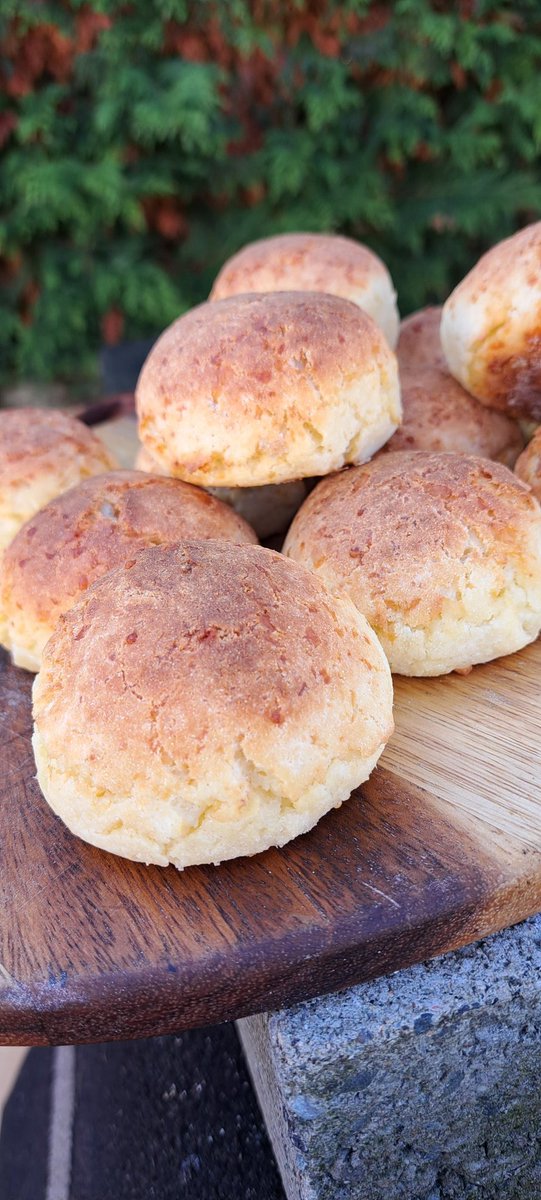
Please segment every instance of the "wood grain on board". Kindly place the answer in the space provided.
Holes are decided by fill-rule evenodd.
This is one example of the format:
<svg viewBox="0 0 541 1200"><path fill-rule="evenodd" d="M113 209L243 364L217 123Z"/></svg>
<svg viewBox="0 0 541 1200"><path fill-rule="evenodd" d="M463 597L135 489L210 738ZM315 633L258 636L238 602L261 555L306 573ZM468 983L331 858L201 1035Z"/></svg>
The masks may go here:
<svg viewBox="0 0 541 1200"><path fill-rule="evenodd" d="M280 850L223 864L186 870L148 868L113 857L76 840L49 810L35 781L31 746L30 677L0 658L0 1041L17 1045L145 1036L228 1019L293 1002L380 975L456 947L519 920L541 908L541 642L519 654L476 669L467 677L450 676L435 680L396 680L396 733L370 783L308 833Z"/></svg>

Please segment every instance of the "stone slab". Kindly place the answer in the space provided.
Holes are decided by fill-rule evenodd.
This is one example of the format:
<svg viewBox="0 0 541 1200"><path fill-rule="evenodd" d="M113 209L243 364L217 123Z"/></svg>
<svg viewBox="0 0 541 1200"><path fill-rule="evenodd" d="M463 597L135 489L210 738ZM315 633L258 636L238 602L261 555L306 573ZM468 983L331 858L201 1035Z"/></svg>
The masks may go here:
<svg viewBox="0 0 541 1200"><path fill-rule="evenodd" d="M541 915L465 949L368 984L284 1010L238 1021L238 1028L289 1200L500 1200L541 1200Z"/></svg>

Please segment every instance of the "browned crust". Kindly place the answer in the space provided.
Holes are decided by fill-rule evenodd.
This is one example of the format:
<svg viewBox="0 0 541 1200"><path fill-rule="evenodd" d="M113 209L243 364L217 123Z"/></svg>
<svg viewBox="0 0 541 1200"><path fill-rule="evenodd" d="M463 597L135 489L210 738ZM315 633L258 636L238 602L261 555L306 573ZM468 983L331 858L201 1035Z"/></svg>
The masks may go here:
<svg viewBox="0 0 541 1200"><path fill-rule="evenodd" d="M447 371L436 366L415 369L412 362L411 366L401 371L401 390L403 409L403 423L384 447L384 451L415 450L452 452L477 455L498 461L512 467L523 445L523 438L518 424L505 414L491 410L473 398Z"/></svg>
<svg viewBox="0 0 541 1200"><path fill-rule="evenodd" d="M451 312L463 309L464 337L467 341L471 318L483 313L479 337L472 339L465 381L469 390L488 406L505 411L516 417L523 415L535 421L541 420L541 222L537 222L492 247L480 260L455 290L447 303Z"/></svg>
<svg viewBox="0 0 541 1200"><path fill-rule="evenodd" d="M88 456L91 460L102 459L104 471L115 466L113 457L99 438L91 430L75 417L61 411L29 408L0 410L0 478L3 486L25 483L29 483L43 472L54 473L58 468L59 461L70 456Z"/></svg>
<svg viewBox="0 0 541 1200"><path fill-rule="evenodd" d="M469 570L489 568L495 580L500 572L502 588L506 586L506 572L510 559L528 577L531 567L531 539L520 535L540 523L539 507L527 488L505 466L472 456L404 451L378 457L364 466L350 469L321 482L305 502L293 522L284 549L302 561L305 556L316 568L328 562L339 580L355 575L357 591L366 593L367 605L361 609L377 627L387 623L389 610L402 614L412 628L423 627L442 615L448 593L455 593L458 563L466 555Z"/></svg>
<svg viewBox="0 0 541 1200"><path fill-rule="evenodd" d="M359 363L390 353L376 324L353 303L340 297L298 291L240 295L218 302L199 305L172 324L162 335L146 360L138 382L137 403L142 429L148 411L158 407L184 411L211 402L214 409L226 409L230 419L236 414L239 420L257 420L259 408L285 415L293 404L310 400L312 408L322 402L315 393L318 386L324 387L329 401L336 389L359 375ZM310 382L306 383L306 372L299 367L310 367Z"/></svg>
<svg viewBox="0 0 541 1200"><path fill-rule="evenodd" d="M401 321L399 338L396 350L400 371L409 370L415 371L421 368L439 368L444 371L448 370L440 341L441 306L430 306L416 312Z"/></svg>
<svg viewBox="0 0 541 1200"><path fill-rule="evenodd" d="M352 620L349 626L319 579L271 550L208 540L146 550L136 561L103 576L76 607L62 617L45 651L39 689L43 728L47 722L47 699L63 695L77 729L91 728L95 743L103 736L110 748L133 746L135 764L149 752L165 755L164 763L196 763L203 743L209 739L218 750L222 741L266 738L271 729L287 724L300 725L333 682L349 678L351 653L366 664L366 672L383 671L380 648L368 629L364 635ZM381 733L367 726L367 745L371 745ZM96 653L100 654L100 671L96 666Z"/></svg>
<svg viewBox="0 0 541 1200"><path fill-rule="evenodd" d="M176 542L182 538L222 538L235 542L257 542L257 538L248 524L230 508L204 491L179 481L133 471L118 471L88 479L53 500L24 525L6 550L3 565L3 607L5 614L20 609L28 619L51 623L83 594L93 582L106 572L133 559L136 554L149 546Z"/></svg>
<svg viewBox="0 0 541 1200"><path fill-rule="evenodd" d="M492 339L483 352L475 361L471 374L471 389L478 392L483 402L497 409L508 412L517 417L522 415L541 423L541 305L531 313L531 327L524 330L519 345L513 353L509 354L505 337Z"/></svg>
<svg viewBox="0 0 541 1200"><path fill-rule="evenodd" d="M374 276L389 276L381 259L366 247L350 239L337 235L302 233L292 233L265 238L245 246L225 263L216 279L211 292L211 299L217 300L243 292L272 291L298 287L308 291L328 291L346 295L364 288Z"/></svg>

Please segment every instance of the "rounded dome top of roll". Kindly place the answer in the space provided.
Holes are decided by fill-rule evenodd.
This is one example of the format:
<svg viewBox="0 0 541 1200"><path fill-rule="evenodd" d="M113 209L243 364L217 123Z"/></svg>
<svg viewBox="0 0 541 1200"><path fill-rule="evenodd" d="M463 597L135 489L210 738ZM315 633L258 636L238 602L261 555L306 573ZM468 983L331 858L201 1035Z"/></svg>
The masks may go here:
<svg viewBox="0 0 541 1200"><path fill-rule="evenodd" d="M441 341L450 371L472 395L490 407L541 422L541 222L536 222L496 245L484 255L451 294L443 308L441 326Z"/></svg>
<svg viewBox="0 0 541 1200"><path fill-rule="evenodd" d="M24 522L50 500L83 479L112 469L117 465L113 456L99 438L82 422L73 416L58 410L30 408L0 410L0 549L7 545Z"/></svg>
<svg viewBox="0 0 541 1200"><path fill-rule="evenodd" d="M457 454L401 451L378 456L372 462L322 481L309 496L292 523L284 547L285 554L316 571L332 589L351 598L379 636L393 671L408 675L438 675L513 652L535 639L541 628L541 508L526 487L505 466L481 458Z"/></svg>
<svg viewBox="0 0 541 1200"><path fill-rule="evenodd" d="M298 232L275 235L247 244L226 262L217 276L210 295L211 300L223 299L238 293L299 290L327 292L351 300L368 313L382 330L390 346L394 348L398 334L399 319L395 292L388 269L379 257L367 247L354 240L340 235Z"/></svg>
<svg viewBox="0 0 541 1200"><path fill-rule="evenodd" d="M137 384L137 405L140 437L148 452L173 475L204 486L254 486L325 474L346 464L365 461L388 439L400 421L401 411L396 359L377 326L357 305L326 293L294 291L244 295L201 305L184 315L166 330L148 355Z"/></svg>
<svg viewBox="0 0 541 1200"><path fill-rule="evenodd" d="M60 616L74 604L93 582L112 569L131 560L141 551L153 545L174 543L183 538L224 538L233 542L257 543L256 535L248 524L231 508L203 490L177 480L126 470L119 470L88 479L52 500L22 527L5 552L2 565L0 593L0 641L11 653L16 664L32 670L39 670L43 648Z"/></svg>

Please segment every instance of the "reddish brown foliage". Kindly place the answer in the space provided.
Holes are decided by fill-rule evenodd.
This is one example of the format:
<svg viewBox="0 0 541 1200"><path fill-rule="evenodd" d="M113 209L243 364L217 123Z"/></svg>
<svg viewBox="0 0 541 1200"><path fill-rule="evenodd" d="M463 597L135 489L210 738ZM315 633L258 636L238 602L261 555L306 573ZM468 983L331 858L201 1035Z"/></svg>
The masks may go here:
<svg viewBox="0 0 541 1200"><path fill-rule="evenodd" d="M45 22L24 31L17 20L12 21L9 31L2 45L2 55L10 64L10 72L5 71L0 78L0 83L7 95L18 98L30 93L42 76L47 75L59 82L66 82L70 77L76 55L90 50L101 32L111 26L111 18L85 7L76 16L74 36L70 38L53 25Z"/></svg>
<svg viewBox="0 0 541 1200"><path fill-rule="evenodd" d="M158 231L163 238L176 241L187 236L188 230L188 224L179 202L176 198L169 196L164 197L148 197L143 202L143 207L148 226Z"/></svg>
<svg viewBox="0 0 541 1200"><path fill-rule="evenodd" d="M467 81L467 76L463 67L458 62L453 62L451 65L451 76L455 85L458 90L462 90L465 88Z"/></svg>
<svg viewBox="0 0 541 1200"><path fill-rule="evenodd" d="M23 289L20 307L20 314L22 323L28 326L32 324L33 314L32 310L40 294L40 289L38 283L34 280L30 280Z"/></svg>
<svg viewBox="0 0 541 1200"><path fill-rule="evenodd" d="M101 32L111 27L112 21L110 17L102 13L94 12L90 7L84 7L77 16L76 21L76 35L74 44L78 53L86 53L92 49L96 42Z"/></svg>
<svg viewBox="0 0 541 1200"><path fill-rule="evenodd" d="M112 307L104 316L101 323L102 335L105 344L110 345L114 345L118 343L122 336L124 328L124 318L119 309Z"/></svg>
<svg viewBox="0 0 541 1200"><path fill-rule="evenodd" d="M0 115L0 148L6 143L17 124L17 118L13 112L2 112Z"/></svg>

